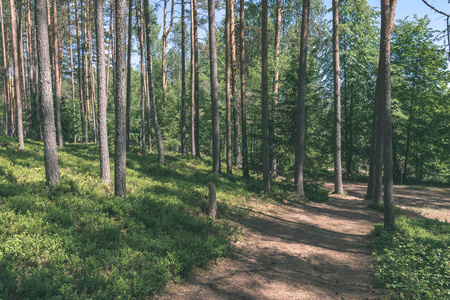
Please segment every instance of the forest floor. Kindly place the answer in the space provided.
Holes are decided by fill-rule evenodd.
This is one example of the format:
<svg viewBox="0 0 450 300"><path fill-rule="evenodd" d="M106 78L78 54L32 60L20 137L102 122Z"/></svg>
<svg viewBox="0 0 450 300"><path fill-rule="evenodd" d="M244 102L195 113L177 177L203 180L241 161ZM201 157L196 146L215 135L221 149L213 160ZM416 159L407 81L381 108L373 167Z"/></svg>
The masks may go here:
<svg viewBox="0 0 450 300"><path fill-rule="evenodd" d="M382 213L368 208L368 202L363 200L366 189L366 184L346 182L343 187L349 195L343 197L331 194L329 202L323 203L310 202L302 203L285 201L283 205L275 204L259 204L246 208L249 212L238 221L244 228L242 241L233 244L233 255L205 269L198 269L184 282L169 285L165 294L155 297L159 299L382 299L382 292L372 285L374 277L372 268L373 260L371 255L369 234L374 224L382 222ZM450 220L450 189L404 186L395 186L395 200L404 215L419 218L436 218L442 221ZM326 183L326 189L332 191L333 183Z"/></svg>

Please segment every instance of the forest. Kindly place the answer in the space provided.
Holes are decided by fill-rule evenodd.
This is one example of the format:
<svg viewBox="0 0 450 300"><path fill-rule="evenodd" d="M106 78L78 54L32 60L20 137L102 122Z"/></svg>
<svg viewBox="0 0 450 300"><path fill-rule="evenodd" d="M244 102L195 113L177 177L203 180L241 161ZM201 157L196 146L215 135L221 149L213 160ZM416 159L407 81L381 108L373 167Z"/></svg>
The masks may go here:
<svg viewBox="0 0 450 300"><path fill-rule="evenodd" d="M380 8L372 7L367 0L155 1L127 0L0 0L1 36L0 75L0 299L145 299L160 296L164 299L222 299L237 298L286 299L293 296L283 286L300 275L286 275L300 264L293 257L308 258L308 280L316 289L314 294L302 294L304 286L293 292L299 299L332 298L338 294L349 298L442 299L450 296L450 173L450 13L437 9L432 1L423 1L430 13L447 19L447 28L441 32L432 27L430 17L413 15L402 19L395 18L396 0L379 0ZM219 265L206 276L222 280L230 276L235 283L245 279L234 276L242 271L264 277L257 283L266 286L267 277L275 282L273 289L283 291L278 297L266 291L258 296L238 285L223 288L210 282L196 294L182 294L194 286L192 276L196 269ZM273 237L287 236L302 252L321 243L322 259L303 252L280 258L279 269L262 253L273 240L265 240L254 232ZM364 290L326 284L351 275L369 280L360 284L348 277L348 284L369 286ZM243 268L244 253L254 244L260 255L257 264ZM348 253L344 264L357 274L325 264L336 259L331 252ZM327 215L332 226L318 230L314 220ZM208 216L211 197L217 197L217 216ZM233 273L221 274L221 263L229 256L236 258L224 262ZM187 287L177 295L169 290L170 283ZM276 249L286 251L291 247L278 239ZM318 279L329 273L339 277L323 282ZM296 232L284 223L294 223L304 231ZM359 270L358 261L373 263ZM346 248L352 242L360 248Z"/></svg>

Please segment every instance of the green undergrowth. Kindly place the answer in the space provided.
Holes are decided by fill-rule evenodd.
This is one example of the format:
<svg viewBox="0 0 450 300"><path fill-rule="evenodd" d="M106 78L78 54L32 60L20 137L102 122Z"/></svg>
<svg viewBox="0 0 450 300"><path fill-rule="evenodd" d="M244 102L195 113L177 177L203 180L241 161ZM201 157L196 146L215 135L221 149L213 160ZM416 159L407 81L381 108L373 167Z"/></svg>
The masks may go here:
<svg viewBox="0 0 450 300"><path fill-rule="evenodd" d="M240 206L251 201L277 201L290 193L292 186L276 182L272 184L273 192L270 197L261 193L262 181L254 178L243 179L241 174L216 176L211 173L211 165L208 160L177 155L166 156L166 165L158 165L156 154L141 155L137 149L132 149L127 155L127 195L124 199L115 197L113 188L100 182L98 146L69 145L57 150L62 181L50 190L45 189L44 155L42 143L26 140L25 151L17 151L16 140L6 137L0 138L0 299L144 299L160 292L170 280L176 281L189 273L195 267L205 266L209 262L225 256L230 252L230 242L240 238L240 228L235 216L240 216ZM209 182L216 182L219 220L214 222L206 216ZM111 154L111 171L115 159Z"/></svg>
<svg viewBox="0 0 450 300"><path fill-rule="evenodd" d="M393 299L450 299L450 224L430 219L412 219L401 217L396 220L396 231L388 231L381 225L376 225L372 234L374 254L376 261L375 268L376 282L378 286L386 288L388 298Z"/></svg>

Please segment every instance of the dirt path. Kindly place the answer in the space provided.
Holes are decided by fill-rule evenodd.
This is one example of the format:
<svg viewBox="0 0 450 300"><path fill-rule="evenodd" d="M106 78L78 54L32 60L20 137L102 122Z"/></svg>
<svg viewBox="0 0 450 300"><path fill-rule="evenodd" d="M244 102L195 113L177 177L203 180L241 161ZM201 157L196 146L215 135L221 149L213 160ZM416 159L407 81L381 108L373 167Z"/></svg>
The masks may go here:
<svg viewBox="0 0 450 300"><path fill-rule="evenodd" d="M328 203L288 203L284 205L268 205L251 211L241 222L244 226L244 241L234 245L234 254L208 270L200 270L186 282L169 287L167 294L156 298L161 299L377 299L381 298L380 292L372 287L373 276L371 252L368 246L368 235L374 223L382 221L382 214L367 208L367 203L362 200L365 190L365 184L345 184L344 188L350 193L347 197L331 196ZM449 196L444 208L450 209L450 194L445 193L440 196ZM331 191L332 185L327 183L327 188Z"/></svg>

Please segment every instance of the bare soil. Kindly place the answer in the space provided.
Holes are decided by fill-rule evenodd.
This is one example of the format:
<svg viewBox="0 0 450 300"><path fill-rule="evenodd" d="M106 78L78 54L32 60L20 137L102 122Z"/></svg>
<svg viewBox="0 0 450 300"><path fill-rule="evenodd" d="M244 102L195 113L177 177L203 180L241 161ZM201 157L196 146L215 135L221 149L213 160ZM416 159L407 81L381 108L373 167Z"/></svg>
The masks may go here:
<svg viewBox="0 0 450 300"><path fill-rule="evenodd" d="M292 203L259 205L246 208L247 212L238 220L244 228L243 241L233 244L233 255L211 266L206 270L198 270L185 282L170 285L164 295L155 297L159 299L382 299L382 292L372 286L374 275L371 267L373 263L368 236L375 223L382 222L382 214L367 207L367 202L363 200L367 185L360 183L344 183L344 189L348 192L347 196L330 195L330 200L326 203ZM450 189L422 188L395 186L395 200L408 215L415 217L426 217L437 218L443 221L450 218ZM331 191L334 186L328 182L325 187Z"/></svg>

